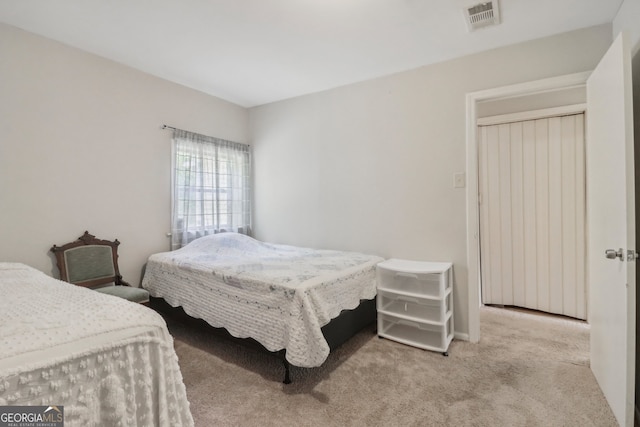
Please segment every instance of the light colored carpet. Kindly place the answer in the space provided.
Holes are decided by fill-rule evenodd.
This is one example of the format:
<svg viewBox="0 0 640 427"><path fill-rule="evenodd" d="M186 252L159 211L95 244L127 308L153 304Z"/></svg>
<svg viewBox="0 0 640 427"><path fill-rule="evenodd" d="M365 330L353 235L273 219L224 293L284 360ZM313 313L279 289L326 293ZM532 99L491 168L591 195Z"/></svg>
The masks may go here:
<svg viewBox="0 0 640 427"><path fill-rule="evenodd" d="M196 426L546 426L616 426L616 422L589 368L589 332L587 324L562 318L484 307L481 311L481 342L477 344L454 340L449 349L449 357L377 338L373 327L365 329L333 353L321 368L309 369L292 368L292 384L282 384L284 370L281 361L270 355L195 327L168 318L169 328L173 335Z"/></svg>

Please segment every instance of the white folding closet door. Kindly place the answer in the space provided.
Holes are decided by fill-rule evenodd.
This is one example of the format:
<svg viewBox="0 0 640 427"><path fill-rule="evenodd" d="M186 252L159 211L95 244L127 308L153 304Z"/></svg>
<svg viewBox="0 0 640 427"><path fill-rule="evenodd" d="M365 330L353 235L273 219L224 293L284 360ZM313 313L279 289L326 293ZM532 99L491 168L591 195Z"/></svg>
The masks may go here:
<svg viewBox="0 0 640 427"><path fill-rule="evenodd" d="M574 115L479 127L479 163L482 301L486 304L513 305L582 319L586 319L585 249L585 195L584 114Z"/></svg>

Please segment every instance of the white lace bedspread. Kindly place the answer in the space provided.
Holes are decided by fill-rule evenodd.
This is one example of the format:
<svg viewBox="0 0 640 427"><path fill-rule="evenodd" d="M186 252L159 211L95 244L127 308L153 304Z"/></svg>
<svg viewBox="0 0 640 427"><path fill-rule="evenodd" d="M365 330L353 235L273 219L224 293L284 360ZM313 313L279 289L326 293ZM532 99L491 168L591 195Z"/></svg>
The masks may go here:
<svg viewBox="0 0 640 427"><path fill-rule="evenodd" d="M237 233L221 233L200 238L178 250L153 255L149 258L142 285L155 297L162 297L173 306L181 306L189 316L203 319L215 327L223 327L235 337L255 339L271 352L286 349L286 359L295 366L306 367L320 366L328 356L330 349L320 329L343 310L356 308L362 299L372 299L376 296L375 265L384 258L358 253L311 249L265 243Z"/></svg>
<svg viewBox="0 0 640 427"><path fill-rule="evenodd" d="M162 318L147 307L56 280L31 267L16 263L0 263L0 378L0 405L64 405L65 426L194 426L172 339Z"/></svg>

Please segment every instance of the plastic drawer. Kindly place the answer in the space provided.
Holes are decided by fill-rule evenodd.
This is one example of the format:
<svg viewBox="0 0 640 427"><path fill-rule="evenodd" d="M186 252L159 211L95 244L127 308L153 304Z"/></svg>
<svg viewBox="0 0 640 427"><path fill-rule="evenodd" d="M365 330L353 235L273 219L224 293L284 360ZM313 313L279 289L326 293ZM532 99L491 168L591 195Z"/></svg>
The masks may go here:
<svg viewBox="0 0 640 427"><path fill-rule="evenodd" d="M439 273L418 273L395 271L379 268L378 271L378 281L379 287L393 291L438 298L443 296L445 291L449 286L447 274Z"/></svg>
<svg viewBox="0 0 640 427"><path fill-rule="evenodd" d="M442 300L424 299L381 291L378 296L378 312L394 315L411 320L419 321L423 320L429 322L439 324L444 324L446 314L451 310L451 292L447 297Z"/></svg>
<svg viewBox="0 0 640 427"><path fill-rule="evenodd" d="M411 321L384 314L379 314L379 335L386 338L409 345L429 350L446 352L453 336L448 329L450 325L449 320L443 325L436 325Z"/></svg>

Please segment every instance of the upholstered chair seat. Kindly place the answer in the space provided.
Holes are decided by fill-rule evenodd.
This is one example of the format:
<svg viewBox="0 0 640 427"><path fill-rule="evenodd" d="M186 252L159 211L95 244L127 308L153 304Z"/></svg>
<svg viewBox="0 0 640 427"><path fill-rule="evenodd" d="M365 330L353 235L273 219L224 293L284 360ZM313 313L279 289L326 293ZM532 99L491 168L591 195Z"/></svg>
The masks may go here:
<svg viewBox="0 0 640 427"><path fill-rule="evenodd" d="M115 296L126 299L126 300L138 303L145 303L149 302L149 292L146 290L141 288L128 286L118 286L112 285L99 288L94 288L95 291Z"/></svg>

